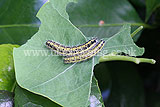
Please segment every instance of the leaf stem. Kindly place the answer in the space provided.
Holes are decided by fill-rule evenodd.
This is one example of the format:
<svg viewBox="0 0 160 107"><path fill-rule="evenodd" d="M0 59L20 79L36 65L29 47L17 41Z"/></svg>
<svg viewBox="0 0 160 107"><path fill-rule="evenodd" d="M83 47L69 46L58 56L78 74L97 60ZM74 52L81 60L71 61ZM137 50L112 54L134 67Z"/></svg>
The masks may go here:
<svg viewBox="0 0 160 107"><path fill-rule="evenodd" d="M81 25L75 25L78 27L108 27L121 26L125 24L123 23L116 23L112 24L103 24L103 26L99 26L98 24L93 25L89 24ZM150 29L154 28L154 27L144 23L130 23L132 27L133 26L143 26L145 28L150 28Z"/></svg>
<svg viewBox="0 0 160 107"><path fill-rule="evenodd" d="M120 61L128 61L133 62L137 64L142 63L142 62L145 63L149 63L154 64L157 62L153 59L141 58L130 57L128 56L114 55L108 55L100 57L99 62L113 61L119 60Z"/></svg>
<svg viewBox="0 0 160 107"><path fill-rule="evenodd" d="M140 31L143 29L143 26L141 26L135 30L131 35L132 38Z"/></svg>

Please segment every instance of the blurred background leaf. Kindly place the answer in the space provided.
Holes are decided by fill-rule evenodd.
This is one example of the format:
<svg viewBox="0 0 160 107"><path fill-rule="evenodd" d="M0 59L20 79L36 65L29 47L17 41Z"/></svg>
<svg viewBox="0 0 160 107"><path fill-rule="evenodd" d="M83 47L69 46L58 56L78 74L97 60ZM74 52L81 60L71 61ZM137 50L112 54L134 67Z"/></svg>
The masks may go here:
<svg viewBox="0 0 160 107"><path fill-rule="evenodd" d="M110 37L117 32L118 32L119 28L125 23L130 23L134 26L133 29L134 31L137 26L144 25L144 27L148 27L149 26L143 23L143 22L138 15L136 11L130 3L126 0L118 0L120 1L114 0L86 0L79 0L78 3L70 3L67 7L67 11L69 15L69 17L72 23L76 26L88 37L93 36L101 38ZM100 20L103 20L106 25L102 26L100 26L98 25ZM140 35L136 35L135 38L138 38L139 36Z"/></svg>
<svg viewBox="0 0 160 107"><path fill-rule="evenodd" d="M160 0L146 0L146 17L145 21L147 22L149 18L154 11L156 11L156 9L160 7Z"/></svg>
<svg viewBox="0 0 160 107"><path fill-rule="evenodd" d="M146 11L145 0L128 0L134 8L138 14L140 18L141 18L144 23L145 21L145 13Z"/></svg>
<svg viewBox="0 0 160 107"><path fill-rule="evenodd" d="M16 80L15 79L15 72L14 68L13 53L13 48L15 48L19 47L18 45L4 44L2 45L0 45L0 90L9 90L7 91L13 92L15 85Z"/></svg>
<svg viewBox="0 0 160 107"><path fill-rule="evenodd" d="M34 34L38 31L38 28L40 24L40 22L36 17L36 15L39 9L45 1L41 0L26 0L28 1L20 0L0 0L0 44L9 43L15 44L19 44L20 45L24 43Z"/></svg>

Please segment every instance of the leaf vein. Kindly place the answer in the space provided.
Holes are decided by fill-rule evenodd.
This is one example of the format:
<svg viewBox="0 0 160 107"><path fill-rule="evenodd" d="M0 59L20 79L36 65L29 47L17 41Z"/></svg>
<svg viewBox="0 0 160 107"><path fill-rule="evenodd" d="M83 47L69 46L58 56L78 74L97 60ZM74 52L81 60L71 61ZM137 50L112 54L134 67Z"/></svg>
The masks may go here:
<svg viewBox="0 0 160 107"><path fill-rule="evenodd" d="M65 70L54 77L40 84L33 87L31 88L33 89L37 87L41 86L55 79L61 75L65 73L75 65L77 63L75 63L73 64L66 69Z"/></svg>

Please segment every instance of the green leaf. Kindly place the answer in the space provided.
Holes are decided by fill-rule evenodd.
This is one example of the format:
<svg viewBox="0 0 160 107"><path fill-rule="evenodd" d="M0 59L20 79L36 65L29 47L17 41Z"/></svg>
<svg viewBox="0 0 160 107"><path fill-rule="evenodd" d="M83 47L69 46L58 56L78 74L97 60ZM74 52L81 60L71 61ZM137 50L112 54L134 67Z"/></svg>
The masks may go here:
<svg viewBox="0 0 160 107"><path fill-rule="evenodd" d="M90 95L93 71L93 67L98 61L98 59L89 60L81 63L68 64L64 64L61 56L53 56L48 49L44 45L47 40L53 40L68 46L74 46L86 42L86 39L82 33L70 23L70 21L59 13L51 3L52 2L47 2L40 10L37 15L40 19L42 23L40 27L38 32L25 44L19 48L14 50L14 57L17 81L20 86L32 92L46 97L59 104L63 106L68 106L72 107L84 105L84 107L88 105L88 102ZM130 30L125 30L130 28L130 25L125 25L120 32L128 31L122 35L126 35L130 37ZM123 39L125 38L120 38L121 42L124 43ZM123 36L121 35L116 34L119 36ZM39 54L36 53L39 52Z"/></svg>
<svg viewBox="0 0 160 107"><path fill-rule="evenodd" d="M146 17L145 21L149 21L148 20L151 15L156 9L160 7L160 0L146 0Z"/></svg>
<svg viewBox="0 0 160 107"><path fill-rule="evenodd" d="M0 45L0 90L4 90L13 91L15 83L15 78L13 58L13 48L15 47L19 47L18 45L4 44L2 45Z"/></svg>
<svg viewBox="0 0 160 107"><path fill-rule="evenodd" d="M0 107L13 107L13 93L7 91L1 90L0 91Z"/></svg>
<svg viewBox="0 0 160 107"><path fill-rule="evenodd" d="M103 54L117 52L115 53L119 53L123 52L131 56L142 56L144 52L144 48L140 48L136 45L131 37L131 29L130 24L125 24L120 30L118 33L108 39L106 39L106 43L105 45Z"/></svg>
<svg viewBox="0 0 160 107"><path fill-rule="evenodd" d="M135 68L131 63L123 62L110 62L106 63L106 67L107 66L109 71L111 75L112 81L111 93L108 100L107 99L106 105L107 103L106 107L144 107L144 91L143 87L142 82Z"/></svg>
<svg viewBox="0 0 160 107"><path fill-rule="evenodd" d="M35 16L38 10L42 5L43 2L40 0L26 0L28 1L22 0L1 0L0 3L0 38L0 44L8 43L17 44L22 44L26 42L33 34L37 32L39 24L39 22Z"/></svg>
<svg viewBox="0 0 160 107"><path fill-rule="evenodd" d="M50 100L39 95L34 94L24 89L23 89L17 85L15 89L15 94L14 101L15 107L60 107L60 106L51 101Z"/></svg>
<svg viewBox="0 0 160 107"><path fill-rule="evenodd" d="M86 36L91 37L95 36L96 37L103 38L110 37L116 33L117 33L121 26L126 22L131 24L135 26L139 26L144 25L144 27L149 27L143 23L139 17L137 13L130 3L126 0L84 0L79 0L79 2L77 3L70 3L67 7L67 11L69 15L69 17L72 23L80 29ZM105 24L103 26L99 26L98 24L100 20L103 20ZM133 27L134 30L137 27Z"/></svg>
<svg viewBox="0 0 160 107"><path fill-rule="evenodd" d="M58 13L51 4L52 3L48 2L41 8L38 14L38 16L40 19L42 23L39 32L38 32L24 45L19 48L14 50L14 57L16 73L16 78L19 85L24 88L30 91L44 96L64 106L68 106L73 107L83 105L87 105L87 102L90 94L93 68L92 60L87 61L82 63L68 64L64 64L62 60L62 57L58 56L52 56L49 52L48 48L46 48L44 44L48 40L53 40L61 43L65 45L69 45L70 46L84 43L86 41L85 38L81 32L76 28L67 20ZM43 50L48 53L44 56L38 55L40 56L27 56L25 52L28 50Z"/></svg>
<svg viewBox="0 0 160 107"><path fill-rule="evenodd" d="M54 8L58 11L60 15L67 19L69 19L68 13L66 11L66 7L69 2L77 2L77 0L62 0L64 1L60 0L50 0L51 3Z"/></svg>

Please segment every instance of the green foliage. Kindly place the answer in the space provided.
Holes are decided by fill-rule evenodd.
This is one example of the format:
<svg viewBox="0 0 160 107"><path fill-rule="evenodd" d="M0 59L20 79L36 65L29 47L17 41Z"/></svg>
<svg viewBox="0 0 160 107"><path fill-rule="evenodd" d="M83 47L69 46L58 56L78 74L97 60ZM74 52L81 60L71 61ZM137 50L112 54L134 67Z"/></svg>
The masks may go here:
<svg viewBox="0 0 160 107"><path fill-rule="evenodd" d="M5 45L0 45L0 90L4 90L13 91L15 83L15 77L14 70L13 55L13 48L15 47L19 47L18 45L4 44Z"/></svg>
<svg viewBox="0 0 160 107"><path fill-rule="evenodd" d="M51 0L48 2L51 2L52 7L57 10L60 15L67 19L69 19L68 13L66 11L66 6L67 6L69 2L75 2L78 0L62 0L64 1L60 0Z"/></svg>
<svg viewBox="0 0 160 107"><path fill-rule="evenodd" d="M160 7L160 0L146 0L146 17L145 21L149 21L148 20L151 15L156 9Z"/></svg>
<svg viewBox="0 0 160 107"><path fill-rule="evenodd" d="M85 107L89 106L104 107L101 93L96 79L93 72L95 67L99 62L103 62L117 60L125 60L125 61L155 63L155 61L151 59L135 58L131 56L142 56L144 53L144 48L140 48L133 42L132 37L137 33L135 38L139 37L138 30L132 33L137 27L142 25L146 28L153 28L141 20L139 16L131 4L126 0L114 1L106 0L63 0L51 0L44 5L40 10L37 15L41 22L41 26L39 27L40 23L35 16L35 14L41 5L40 0L19 1L19 0L11 1L13 0L0 0L0 43L9 43L24 44L19 48L14 49L14 53L13 52L13 47L19 47L16 45L12 45L8 44L4 45L0 45L0 90L7 90L15 93L14 101L15 107L23 106L26 107L58 107L61 105L65 107L77 107L81 106ZM144 94L142 85L140 79L133 66L127 63L118 64L120 63L100 63L95 71L96 73L101 74L99 72L103 73L98 80L105 80L108 82L103 82L101 90L105 90L105 87L111 91L110 95L107 101L107 106L115 107L119 106L136 107L144 107ZM59 56L53 56L53 53L49 49L45 47L45 42L48 40L53 40L67 46L73 46L85 43L90 37L97 37L106 41L106 43L101 53L91 59L84 62L71 64L63 64L63 57ZM152 0L146 0L147 14L146 21L159 5L159 0L150 1ZM0 91L0 104L9 103L5 100L6 92ZM18 84L15 89L15 77L13 64L15 67L16 77ZM98 25L100 20L104 21L103 25ZM120 56L121 52L130 56L128 56ZM11 102L13 99L12 94L9 98ZM140 6L141 2L133 2ZM13 63L13 53L14 54L14 64ZM99 57L103 54L106 56ZM110 56L114 54L115 56Z"/></svg>
<svg viewBox="0 0 160 107"><path fill-rule="evenodd" d="M85 39L84 35L77 29L67 20L63 17L59 13L52 5L50 1L41 8L37 15L40 19L42 23L38 32L25 44L21 48L15 49L14 54L14 58L16 70L16 75L18 84L22 87L26 89L35 93L39 93L39 94L49 98L54 101L64 106L75 106L86 105L90 94L92 80L93 70L94 65L98 62L97 58L95 59L89 60L82 63L68 64L63 64L62 57L58 56L53 56L49 53L44 56L36 56L32 55L30 56L26 56L25 50L42 50L47 52L49 50L43 44L48 40L53 40L61 43L65 45L71 46L84 43ZM143 49L138 48L133 42L130 35L130 26L131 25L127 24L114 36L108 39L107 45L103 48L108 47L109 52L110 54L110 50L119 50L130 55L134 56L143 55ZM131 47L136 51L135 53L131 52L131 53L125 52ZM29 62L32 62L32 66L31 66ZM55 87L53 84L56 84L56 89ZM76 101L79 100L79 102Z"/></svg>
<svg viewBox="0 0 160 107"><path fill-rule="evenodd" d="M118 0L120 1L114 0L79 0L78 3L70 3L67 7L67 11L73 24L77 26L86 36L91 37L96 36L94 37L104 38L113 36L114 34L118 32L122 25L127 22L128 23L138 26L139 26L143 23L139 17L135 10L130 3L126 0ZM100 20L102 20L106 23L102 26L99 26L98 24Z"/></svg>
<svg viewBox="0 0 160 107"><path fill-rule="evenodd" d="M40 1L42 0L29 0L25 1L19 0L1 0L0 3L0 44L8 43L17 44L22 44L26 42L32 35L38 31L38 26L39 21L38 20L35 16L37 12L38 11L34 8L40 8L42 4ZM37 7L34 6L36 5Z"/></svg>
<svg viewBox="0 0 160 107"><path fill-rule="evenodd" d="M115 52L119 53L123 52L130 55L131 56L139 56L143 55L144 51L144 48L140 48L137 46L136 45L133 41L133 39L131 37L131 29L130 24L125 24L120 30L119 32L108 39L106 41L106 47L104 47L104 50L107 50L108 53Z"/></svg>

